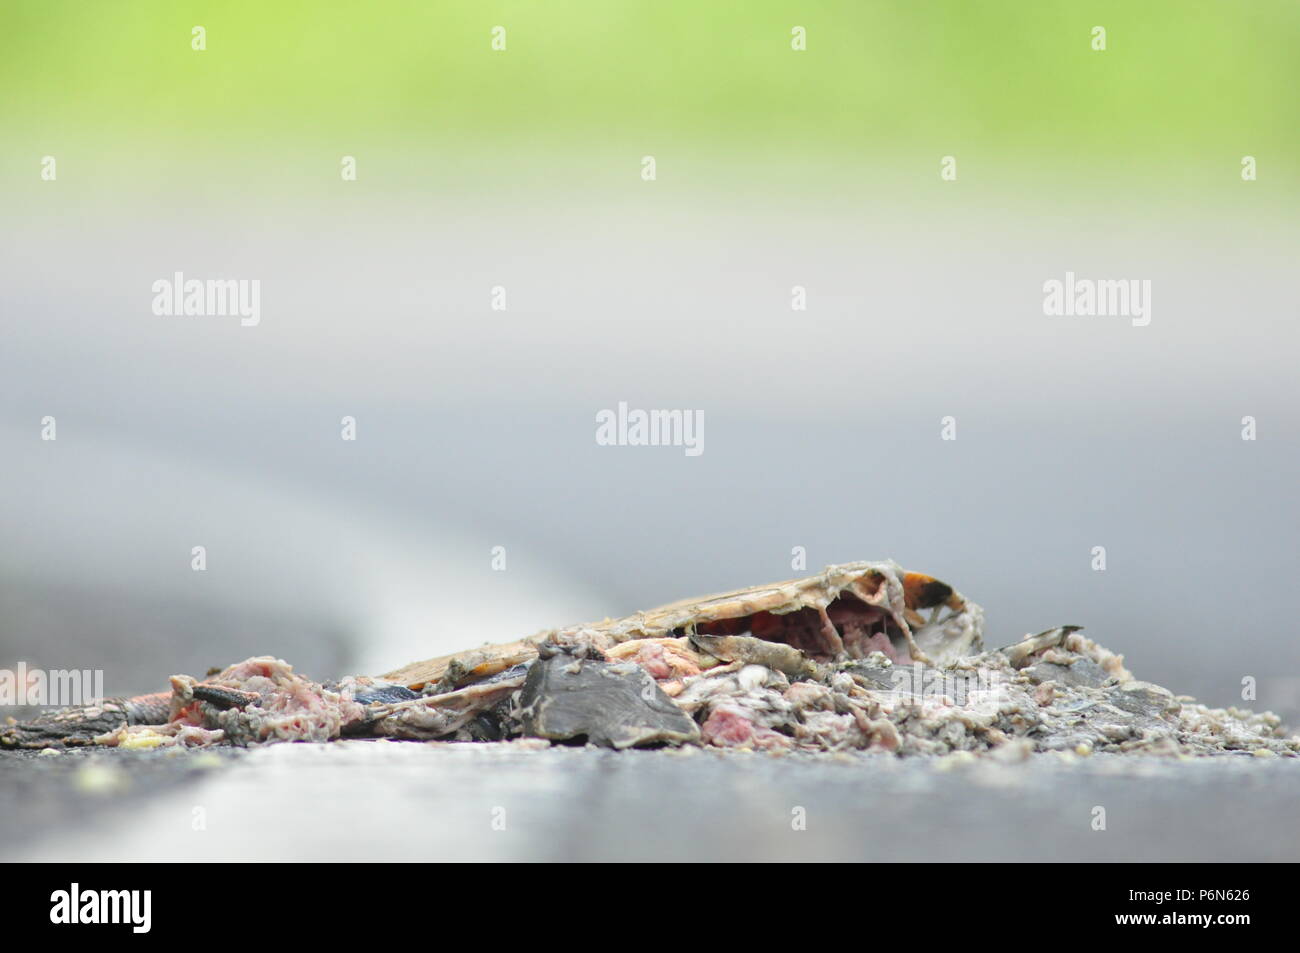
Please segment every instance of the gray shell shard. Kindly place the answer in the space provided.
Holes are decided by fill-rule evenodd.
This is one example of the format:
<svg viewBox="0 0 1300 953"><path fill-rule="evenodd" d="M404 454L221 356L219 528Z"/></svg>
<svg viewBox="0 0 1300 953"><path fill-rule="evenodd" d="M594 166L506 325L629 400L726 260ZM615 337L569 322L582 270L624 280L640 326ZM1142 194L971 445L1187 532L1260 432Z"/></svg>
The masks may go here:
<svg viewBox="0 0 1300 953"><path fill-rule="evenodd" d="M525 735L555 740L586 739L589 743L618 749L658 743L678 744L699 741L699 727L663 692L645 669L634 663L612 663L557 654L533 663L524 685L517 715Z"/></svg>

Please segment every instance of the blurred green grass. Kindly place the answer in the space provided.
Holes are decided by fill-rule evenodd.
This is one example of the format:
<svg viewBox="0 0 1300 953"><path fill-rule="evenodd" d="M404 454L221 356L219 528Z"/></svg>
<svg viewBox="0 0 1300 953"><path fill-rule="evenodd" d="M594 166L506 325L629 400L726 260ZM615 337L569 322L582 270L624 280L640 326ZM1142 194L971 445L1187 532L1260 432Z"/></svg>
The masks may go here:
<svg viewBox="0 0 1300 953"><path fill-rule="evenodd" d="M1293 0L1230 2L874 2L618 2L377 2L364 4L135 2L120 4L7 0L0 11L0 117L10 149L51 150L69 142L123 154L191 150L216 158L257 152L374 147L471 156L513 151L546 160L610 152L680 151L725 162L866 162L884 174L922 164L925 177L936 175L939 155L955 154L1020 188L1025 167L1107 165L1122 170L1122 183L1161 182L1189 174L1231 183L1243 154L1260 156L1261 180L1293 190L1300 182L1296 97L1300 84L1300 5ZM490 49L490 29L499 23L509 31L506 53ZM197 23L207 28L207 51L190 50L190 29ZM1092 26L1106 27L1108 50L1098 53L1089 47ZM790 50L790 29L807 28L808 51Z"/></svg>

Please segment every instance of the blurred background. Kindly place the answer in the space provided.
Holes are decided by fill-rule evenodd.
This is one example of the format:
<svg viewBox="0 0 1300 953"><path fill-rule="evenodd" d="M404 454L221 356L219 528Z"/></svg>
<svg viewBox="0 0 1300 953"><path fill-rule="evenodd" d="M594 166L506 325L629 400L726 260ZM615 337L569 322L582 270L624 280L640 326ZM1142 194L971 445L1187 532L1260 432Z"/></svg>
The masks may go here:
<svg viewBox="0 0 1300 953"><path fill-rule="evenodd" d="M1300 720L1300 647L1293 635L1297 516L1296 273L1300 180L1296 3L970 3L392 2L356 5L154 2L102 5L9 0L0 18L0 667L103 668L109 694L162 689L168 675L275 653L314 677L385 670L414 659L707 592L793 576L792 549L804 547L810 573L831 562L888 557L946 580L986 608L990 645L1070 622L1123 655L1136 675L1217 705L1241 704L1242 677L1259 679L1258 706ZM1151 320L1043 316L1043 283L1066 275L1151 281ZM260 280L262 318L155 316L152 283L180 271L188 278ZM702 411L705 448L597 446L595 414L618 405ZM1256 157L1258 180L1242 181L1242 157ZM1243 416L1257 419L1258 440L1241 440ZM342 417L356 418L357 440L340 439ZM806 288L807 310L791 310L792 287ZM190 569L196 545L207 548L207 571ZM956 418L957 440L940 440L944 416ZM43 417L57 419L57 440L41 440Z"/></svg>

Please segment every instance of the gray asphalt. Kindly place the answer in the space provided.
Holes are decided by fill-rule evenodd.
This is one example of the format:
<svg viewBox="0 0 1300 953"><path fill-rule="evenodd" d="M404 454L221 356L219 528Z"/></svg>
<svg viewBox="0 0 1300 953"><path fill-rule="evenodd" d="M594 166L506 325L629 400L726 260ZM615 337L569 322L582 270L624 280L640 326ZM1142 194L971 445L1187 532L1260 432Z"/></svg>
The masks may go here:
<svg viewBox="0 0 1300 953"><path fill-rule="evenodd" d="M73 752L52 756L0 753L0 857L5 860L122 861L255 861L760 860L935 861L947 860L1300 861L1300 759L1261 759L1243 755L1191 761L1107 755L1071 760L1043 754L1018 763L907 759L862 754L775 757L704 750L615 752L590 748L531 749L517 744L454 744L352 741L322 745L280 745L245 751Z"/></svg>

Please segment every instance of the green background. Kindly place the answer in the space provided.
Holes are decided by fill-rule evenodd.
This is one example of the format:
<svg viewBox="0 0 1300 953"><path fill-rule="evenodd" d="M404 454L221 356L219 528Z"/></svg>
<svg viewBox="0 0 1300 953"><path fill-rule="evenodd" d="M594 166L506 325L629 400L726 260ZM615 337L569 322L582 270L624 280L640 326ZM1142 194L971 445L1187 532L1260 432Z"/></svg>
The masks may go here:
<svg viewBox="0 0 1300 953"><path fill-rule="evenodd" d="M1135 189L1176 201L1240 201L1240 159L1257 156L1260 180L1274 196L1300 186L1300 140L1294 120L1300 87L1300 4L1280 2L1010 3L591 3L57 3L8 0L0 11L0 118L7 142L4 171L16 184L30 178L33 152L96 167L80 171L124 189L197 174L254 189L307 190L316 176L337 181L337 155L356 154L374 188L490 183L503 167L593 186L621 178L606 156L675 155L678 182L708 188L753 178L774 188L869 193L881 185L933 184L941 155L957 155L962 186L1032 199L1037 192L1100 201ZM509 31L505 53L490 49L490 30L499 23ZM207 51L193 52L189 32L196 23L207 28ZM790 51L790 28L807 28L807 52ZM1107 29L1107 50L1094 53L1089 32L1097 24Z"/></svg>

